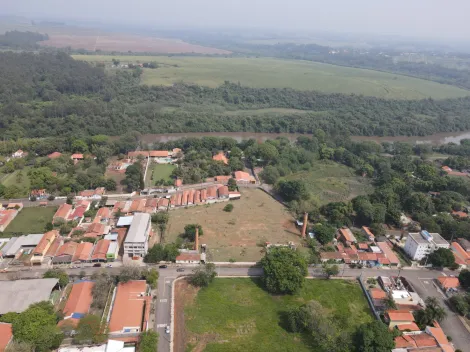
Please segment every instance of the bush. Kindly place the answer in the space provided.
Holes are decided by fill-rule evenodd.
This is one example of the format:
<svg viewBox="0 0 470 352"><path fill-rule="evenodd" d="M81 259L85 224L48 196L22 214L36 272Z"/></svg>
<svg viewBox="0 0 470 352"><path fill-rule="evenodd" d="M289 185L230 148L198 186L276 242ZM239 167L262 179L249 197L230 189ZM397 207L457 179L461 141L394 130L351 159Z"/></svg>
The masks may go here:
<svg viewBox="0 0 470 352"><path fill-rule="evenodd" d="M223 211L228 212L232 212L233 208L234 208L233 204L227 204L223 209Z"/></svg>
<svg viewBox="0 0 470 352"><path fill-rule="evenodd" d="M54 195L50 195L48 198L49 201L53 201L55 198L55 196Z"/></svg>

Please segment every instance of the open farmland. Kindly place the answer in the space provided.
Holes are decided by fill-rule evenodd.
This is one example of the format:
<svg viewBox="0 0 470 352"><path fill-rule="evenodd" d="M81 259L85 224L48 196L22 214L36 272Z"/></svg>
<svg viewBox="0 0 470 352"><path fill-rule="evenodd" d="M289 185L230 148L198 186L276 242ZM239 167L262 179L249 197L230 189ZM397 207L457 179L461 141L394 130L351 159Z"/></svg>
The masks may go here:
<svg viewBox="0 0 470 352"><path fill-rule="evenodd" d="M349 332L354 332L358 326L372 320L366 300L357 282L337 280L307 280L301 291L293 295L271 295L262 289L260 279L243 278L215 279L210 286L197 292L191 287L185 288L184 282L178 282L176 292L176 321L182 320L178 305L181 301L185 302L184 316L186 340L180 339L178 328L175 343L179 350L215 352L248 351L270 352L279 351L321 351L307 335L291 333L283 329L283 314L288 308L302 305L311 300L316 300L331 312L341 328ZM183 289L187 295L183 296Z"/></svg>
<svg viewBox="0 0 470 352"><path fill-rule="evenodd" d="M112 58L117 58L123 63L133 63L154 61L159 64L158 69L144 69L142 83L150 85L171 85L177 82L193 83L205 86L215 87L227 81L239 82L243 85L258 88L292 88L302 90L316 90L329 93L359 94L390 99L419 99L431 97L437 99L470 95L469 91L455 87L421 79L371 70L352 68L299 60L286 60L270 58L179 57L151 56L117 56L95 55L73 55L76 59L89 61L111 63Z"/></svg>
<svg viewBox="0 0 470 352"><path fill-rule="evenodd" d="M292 180L296 179L303 180L307 185L308 189L313 197L317 199L321 204L325 204L331 202L343 201L348 200L362 194L372 193L373 189L369 179L360 177L354 173L354 170L338 163L330 162L319 162L313 166L312 171L305 171L290 175L285 179Z"/></svg>
<svg viewBox="0 0 470 352"><path fill-rule="evenodd" d="M52 217L57 209L57 207L27 207L23 208L15 218L9 225L6 229L5 234L33 234L44 233L46 224L52 221Z"/></svg>
<svg viewBox="0 0 470 352"><path fill-rule="evenodd" d="M288 240L299 244L299 232L294 226L292 217L283 206L261 190L255 189L242 189L242 199L231 202L234 206L233 212L224 212L223 209L227 203L225 202L208 205L204 205L171 211L166 237L166 242L173 242L184 230L185 224L201 224L205 235L200 238L200 243L207 243L209 254L214 261L226 261L230 259L247 262L259 260L264 254L262 245L266 242L287 244Z"/></svg>
<svg viewBox="0 0 470 352"><path fill-rule="evenodd" d="M48 40L40 42L39 45L61 48L66 47L70 47L74 49L85 49L91 51L101 50L109 52L113 51L124 52L147 52L165 54L190 53L205 54L228 54L228 51L187 43L183 41L175 39L158 38L141 36L123 35L115 34L95 35L73 34L52 34Z"/></svg>

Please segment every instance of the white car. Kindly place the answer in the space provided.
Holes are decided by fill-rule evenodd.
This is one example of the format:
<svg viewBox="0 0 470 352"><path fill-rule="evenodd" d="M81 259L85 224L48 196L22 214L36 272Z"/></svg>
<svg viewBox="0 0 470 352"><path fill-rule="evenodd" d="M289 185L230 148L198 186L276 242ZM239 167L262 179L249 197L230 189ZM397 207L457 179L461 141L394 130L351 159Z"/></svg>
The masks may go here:
<svg viewBox="0 0 470 352"><path fill-rule="evenodd" d="M168 324L165 329L165 332L166 334L170 334L170 327Z"/></svg>

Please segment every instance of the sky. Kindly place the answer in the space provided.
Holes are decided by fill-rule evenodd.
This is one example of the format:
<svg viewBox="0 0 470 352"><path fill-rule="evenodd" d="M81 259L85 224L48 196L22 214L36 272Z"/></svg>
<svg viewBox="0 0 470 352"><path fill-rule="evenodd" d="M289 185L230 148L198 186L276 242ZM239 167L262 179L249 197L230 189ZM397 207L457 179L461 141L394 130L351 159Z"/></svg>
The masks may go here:
<svg viewBox="0 0 470 352"><path fill-rule="evenodd" d="M0 14L18 15L30 17L38 16L66 20L85 20L129 24L182 27L221 27L287 30L296 32L315 31L346 33L396 35L419 38L452 39L466 39L470 33L470 22L468 18L470 7L470 0L284 0L61 0L1 0Z"/></svg>

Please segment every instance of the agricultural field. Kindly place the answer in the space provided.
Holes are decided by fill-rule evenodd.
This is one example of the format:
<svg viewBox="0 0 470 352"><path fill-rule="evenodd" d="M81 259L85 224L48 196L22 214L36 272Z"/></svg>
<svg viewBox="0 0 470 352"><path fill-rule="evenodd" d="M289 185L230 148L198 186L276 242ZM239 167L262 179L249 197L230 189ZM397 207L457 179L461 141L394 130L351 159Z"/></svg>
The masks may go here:
<svg viewBox="0 0 470 352"><path fill-rule="evenodd" d="M165 242L174 242L179 235L183 233L186 224L198 224L202 225L204 233L199 242L207 244L209 258L216 261L227 261L232 258L237 261L250 262L260 260L264 254L264 242L287 244L290 240L298 244L300 232L294 225L293 218L283 206L261 190L245 188L241 190L242 196L240 200L232 201L234 208L232 212L223 212L226 202L204 205L171 211L169 222L165 237Z"/></svg>
<svg viewBox="0 0 470 352"><path fill-rule="evenodd" d="M292 307L304 304L311 300L316 300L331 312L342 328L350 332L355 331L359 325L372 321L368 305L359 285L355 282L338 280L307 280L302 290L294 295L271 295L262 288L260 279L244 278L217 279L208 287L185 296L184 320L186 341L180 340L177 332L175 345L186 342L186 351L226 352L237 351L294 351L298 352L309 351L320 351L309 337L301 334L290 333L284 329L283 313ZM183 300L177 289L177 308L179 299ZM177 310L176 321L180 317ZM184 289L184 284L179 287Z"/></svg>
<svg viewBox="0 0 470 352"><path fill-rule="evenodd" d="M373 189L369 179L360 177L354 173L354 170L344 165L332 162L318 162L311 171L306 171L293 174L285 178L289 180L299 179L305 181L312 197L318 200L320 204L326 204L330 202L345 201L364 194L372 193Z"/></svg>
<svg viewBox="0 0 470 352"><path fill-rule="evenodd" d="M170 85L182 81L211 87L215 87L227 81L239 82L243 85L258 88L292 88L302 90L316 90L329 93L359 94L390 99L419 99L431 97L436 99L467 96L469 91L455 87L425 80L394 74L362 69L352 68L299 60L286 60L270 58L235 58L213 57L176 57L154 56L117 56L95 55L74 55L75 59L93 62L103 62L111 64L113 58L119 59L123 63L133 63L155 61L160 66L156 69L144 69L141 83L151 85Z"/></svg>
<svg viewBox="0 0 470 352"><path fill-rule="evenodd" d="M27 207L23 208L15 218L5 230L5 234L32 234L43 233L45 229L46 224L52 221L52 217L57 209L57 207L38 207Z"/></svg>
<svg viewBox="0 0 470 352"><path fill-rule="evenodd" d="M146 187L150 187L154 186L156 182L163 179L165 181L172 181L171 175L176 166L169 164L158 164L152 162L149 166L147 172L145 183Z"/></svg>

